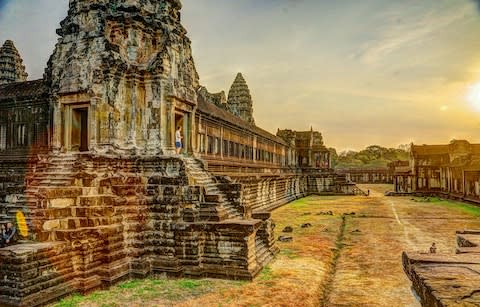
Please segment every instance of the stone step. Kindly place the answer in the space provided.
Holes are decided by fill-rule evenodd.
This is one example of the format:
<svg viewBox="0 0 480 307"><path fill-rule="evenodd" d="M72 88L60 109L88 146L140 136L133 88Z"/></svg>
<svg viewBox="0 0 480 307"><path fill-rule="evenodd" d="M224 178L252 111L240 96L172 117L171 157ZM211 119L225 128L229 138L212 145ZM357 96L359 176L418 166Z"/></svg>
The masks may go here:
<svg viewBox="0 0 480 307"><path fill-rule="evenodd" d="M75 207L61 208L51 208L45 209L45 215L47 219L57 219L73 217L110 217L115 215L115 206L90 206L86 207L76 206Z"/></svg>
<svg viewBox="0 0 480 307"><path fill-rule="evenodd" d="M114 206L116 203L116 197L111 195L83 195L79 197L79 202L80 206L86 207L109 206Z"/></svg>

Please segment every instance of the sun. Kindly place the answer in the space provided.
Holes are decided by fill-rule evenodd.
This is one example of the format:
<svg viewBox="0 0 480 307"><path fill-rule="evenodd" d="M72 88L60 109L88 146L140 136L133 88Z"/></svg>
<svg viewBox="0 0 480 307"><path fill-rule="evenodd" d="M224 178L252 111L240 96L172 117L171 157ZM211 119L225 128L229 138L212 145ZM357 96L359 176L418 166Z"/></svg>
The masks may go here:
<svg viewBox="0 0 480 307"><path fill-rule="evenodd" d="M478 112L480 112L480 83L477 83L469 87L468 92L466 98L469 103L474 110Z"/></svg>

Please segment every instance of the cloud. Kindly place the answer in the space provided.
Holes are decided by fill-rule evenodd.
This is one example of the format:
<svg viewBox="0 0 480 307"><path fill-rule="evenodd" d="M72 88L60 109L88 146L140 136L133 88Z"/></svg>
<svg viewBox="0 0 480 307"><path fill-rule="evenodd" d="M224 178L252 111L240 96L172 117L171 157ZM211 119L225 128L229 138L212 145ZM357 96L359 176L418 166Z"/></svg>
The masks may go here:
<svg viewBox="0 0 480 307"><path fill-rule="evenodd" d="M382 61L388 60L392 54L399 52L408 48L420 47L425 42L440 34L455 23L463 20L471 8L467 5L452 8L446 12L440 7L426 12L422 10L415 12L410 16L407 16L405 21L405 12L390 12L385 14L385 25L382 25L377 38L366 43L361 49L358 54L351 56L354 58L362 58L366 63L373 64L377 64Z"/></svg>

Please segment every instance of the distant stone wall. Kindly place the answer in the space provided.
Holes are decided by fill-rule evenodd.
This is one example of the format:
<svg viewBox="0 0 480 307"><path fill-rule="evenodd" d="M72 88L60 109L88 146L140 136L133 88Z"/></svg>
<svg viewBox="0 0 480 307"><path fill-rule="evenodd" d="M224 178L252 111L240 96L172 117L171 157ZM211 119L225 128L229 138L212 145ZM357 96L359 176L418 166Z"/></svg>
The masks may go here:
<svg viewBox="0 0 480 307"><path fill-rule="evenodd" d="M252 208L254 212L270 211L278 207L286 204L294 200L314 194L319 195L332 195L336 194L347 195L354 195L356 186L353 184L348 184L343 176L330 172L322 172L324 173L300 174L289 174L253 176L231 176L234 181L242 184L243 188L242 193L242 199L245 205Z"/></svg>
<svg viewBox="0 0 480 307"><path fill-rule="evenodd" d="M242 199L246 206L251 207L255 212L268 211L288 203L296 199L303 197L307 195L307 184L306 177L297 175L273 176L251 177L241 177L233 178L235 181L241 183L243 187Z"/></svg>
<svg viewBox="0 0 480 307"><path fill-rule="evenodd" d="M388 168L372 168L370 169L336 169L337 173L345 175L347 180L359 184L394 184L394 176L393 171Z"/></svg>

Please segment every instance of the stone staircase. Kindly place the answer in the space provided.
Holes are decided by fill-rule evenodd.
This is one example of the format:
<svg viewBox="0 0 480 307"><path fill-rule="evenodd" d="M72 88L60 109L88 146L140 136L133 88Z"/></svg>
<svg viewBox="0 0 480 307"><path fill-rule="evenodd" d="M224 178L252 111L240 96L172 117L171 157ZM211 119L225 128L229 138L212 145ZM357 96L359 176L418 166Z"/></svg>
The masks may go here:
<svg viewBox="0 0 480 307"><path fill-rule="evenodd" d="M191 157L181 157L185 164L187 173L192 180L194 184L203 187L205 194L205 201L201 204L200 213L200 219L203 221L219 221L235 219L244 219L244 214L229 201L228 200L224 192L220 189L220 185L212 175L206 170L201 162L195 158Z"/></svg>
<svg viewBox="0 0 480 307"><path fill-rule="evenodd" d="M360 187L355 186L353 189L353 191L354 195L369 196L368 193L359 188Z"/></svg>
<svg viewBox="0 0 480 307"><path fill-rule="evenodd" d="M41 202L44 197L44 193L48 190L50 194L54 194L59 191L67 187L74 185L76 173L74 166L77 160L76 156L72 154L59 154L42 157L35 166L30 168L25 178L26 188L23 197L22 202L27 209L28 219L28 225L37 231L34 232L42 234L39 232L46 217L41 212L42 207L48 205ZM61 206L61 202L71 202L71 196L55 200L55 206Z"/></svg>
<svg viewBox="0 0 480 307"><path fill-rule="evenodd" d="M128 262L125 257L123 231L123 217L115 207L116 196L111 193L105 194L105 190L111 190L111 187L103 187L92 181L107 170L82 160L79 154L57 154L40 161L30 173L27 179L28 184L25 193L25 201L28 205L36 239L42 242L69 242L72 246L72 261L82 274L75 276L77 288L84 291L98 287L105 282L109 283L128 273Z"/></svg>

